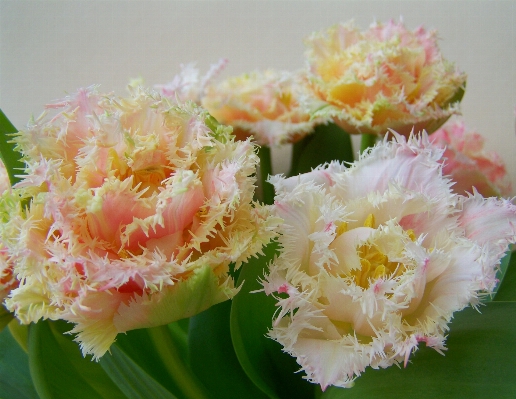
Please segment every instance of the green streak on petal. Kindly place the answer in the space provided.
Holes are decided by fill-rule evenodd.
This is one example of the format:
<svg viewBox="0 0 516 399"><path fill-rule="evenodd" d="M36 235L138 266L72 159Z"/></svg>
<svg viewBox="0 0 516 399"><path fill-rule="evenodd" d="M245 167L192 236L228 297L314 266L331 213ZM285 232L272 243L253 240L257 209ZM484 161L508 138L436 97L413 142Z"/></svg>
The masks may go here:
<svg viewBox="0 0 516 399"><path fill-rule="evenodd" d="M164 288L160 293L155 293L151 296L138 297L127 305L121 305L113 320L115 326L119 332L125 332L134 329L155 327L193 316L214 305L229 299L239 290L219 285L219 279L214 273L210 266L206 265L194 271L186 280L177 282L174 286Z"/></svg>

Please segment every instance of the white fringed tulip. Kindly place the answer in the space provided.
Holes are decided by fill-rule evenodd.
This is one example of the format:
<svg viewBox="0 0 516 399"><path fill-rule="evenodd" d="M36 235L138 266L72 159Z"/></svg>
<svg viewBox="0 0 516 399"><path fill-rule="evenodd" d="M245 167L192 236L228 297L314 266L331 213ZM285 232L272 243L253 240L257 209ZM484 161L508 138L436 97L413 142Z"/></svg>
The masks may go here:
<svg viewBox="0 0 516 399"><path fill-rule="evenodd" d="M286 179L277 175L270 180L276 188L275 213L284 220L279 241L281 250L263 281L265 294L276 296L278 309L269 335L295 357L310 381L321 385L324 390L329 384L348 388L367 367L384 368L396 363L405 363L421 341L441 353L445 348L445 335L453 313L469 305L478 306L481 297L490 293L496 284L495 272L509 244L516 240L516 207L507 200L484 198L477 193L467 197L452 193L449 180L442 175L441 150L430 143L426 134L408 139L396 134L393 141L384 140L348 168L338 163L327 164L308 173Z"/></svg>

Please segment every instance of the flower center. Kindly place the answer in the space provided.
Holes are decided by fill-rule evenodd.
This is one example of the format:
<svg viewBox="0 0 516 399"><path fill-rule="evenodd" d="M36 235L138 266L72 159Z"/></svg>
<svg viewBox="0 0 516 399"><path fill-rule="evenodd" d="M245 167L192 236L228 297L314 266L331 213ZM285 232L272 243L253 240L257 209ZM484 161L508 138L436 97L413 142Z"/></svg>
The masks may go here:
<svg viewBox="0 0 516 399"><path fill-rule="evenodd" d="M354 278L355 284L365 289L369 287L372 281L388 276L390 278L398 277L406 271L406 267L403 263L390 261L387 255L381 251L379 247L373 243L366 243L357 247L357 253L360 258L360 268L352 270L349 274ZM375 220L373 214L369 214L365 220L364 227L375 228ZM415 239L415 235L412 229L405 232L413 242Z"/></svg>
<svg viewBox="0 0 516 399"><path fill-rule="evenodd" d="M126 162L120 158L115 150L110 150L110 165L112 170L114 170L117 178L122 181L133 176L133 188L137 188L137 192L143 192L142 197L148 197L157 192L162 183L171 173L166 171L166 167L161 165L152 165L142 169L134 170L128 166Z"/></svg>
<svg viewBox="0 0 516 399"><path fill-rule="evenodd" d="M403 264L396 262L391 262L385 254L380 251L376 245L372 244L365 244L356 249L360 257L361 268L350 272L354 279L356 284L366 290L370 285L370 281L375 281L379 278L382 278L389 275L394 277L402 274L405 269Z"/></svg>

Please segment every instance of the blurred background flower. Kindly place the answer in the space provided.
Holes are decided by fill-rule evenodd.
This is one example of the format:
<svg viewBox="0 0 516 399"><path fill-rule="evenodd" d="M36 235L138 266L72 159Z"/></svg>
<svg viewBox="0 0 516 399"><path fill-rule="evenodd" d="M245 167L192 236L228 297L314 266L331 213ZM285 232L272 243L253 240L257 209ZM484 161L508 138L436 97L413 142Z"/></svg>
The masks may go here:
<svg viewBox="0 0 516 399"><path fill-rule="evenodd" d="M320 101L318 107L312 111L314 116L331 116L347 133L385 134L389 128L407 136L413 129L417 132L425 129L432 132L459 110L458 106L463 94L467 75L458 71L453 64L444 59L438 47L436 32L428 31L421 27L411 31L405 28L402 22L391 21L384 24L379 22L372 24L368 30L360 31L352 22L335 25L325 30L312 33L305 41L307 49L306 54L309 70L309 78L313 92Z"/></svg>
<svg viewBox="0 0 516 399"><path fill-rule="evenodd" d="M311 100L311 95L307 86L306 77L301 71L296 72L278 71L269 69L262 72L256 71L229 78L216 85L209 86L201 104L221 123L233 126L236 137L242 140L252 136L259 145L272 147L288 143L293 143L313 132L315 126L329 122L329 118L319 117L312 118L307 111L303 102Z"/></svg>
<svg viewBox="0 0 516 399"><path fill-rule="evenodd" d="M459 194L473 193L473 186L483 197L498 196L509 197L512 193L512 188L509 176L504 162L496 152L484 149L485 139L479 132L468 129L463 119L450 120L450 121L432 134L431 140L435 145L444 149L443 160L443 173L449 176L455 183L452 187L453 191Z"/></svg>

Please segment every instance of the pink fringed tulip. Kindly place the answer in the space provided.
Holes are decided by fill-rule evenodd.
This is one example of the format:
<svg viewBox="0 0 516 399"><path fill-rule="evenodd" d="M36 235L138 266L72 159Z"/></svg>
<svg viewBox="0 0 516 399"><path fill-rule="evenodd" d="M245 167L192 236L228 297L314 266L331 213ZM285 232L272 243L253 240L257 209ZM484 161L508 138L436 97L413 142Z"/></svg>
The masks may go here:
<svg viewBox="0 0 516 399"><path fill-rule="evenodd" d="M230 78L217 85L208 87L202 104L219 122L233 126L237 138L244 139L252 135L258 144L266 146L274 146L294 142L311 133L316 125L328 122L329 118L311 118L302 103L309 100L310 94L306 85L306 78L300 73L280 72L272 70L267 70L263 72L254 72Z"/></svg>
<svg viewBox="0 0 516 399"><path fill-rule="evenodd" d="M436 129L453 114L457 113L467 76L457 71L452 64L443 59L437 45L436 33L419 28L413 31L407 30L402 23L391 22L386 24L374 23L368 30L361 32L352 23L336 25L324 31L313 33L306 41L311 87L316 97L320 100L313 110L313 116L331 117L349 133L362 133L383 135L391 128L402 134L408 135L412 130L419 131L425 129L430 133Z"/></svg>
<svg viewBox="0 0 516 399"><path fill-rule="evenodd" d="M286 179L280 176L271 178L276 190L275 213L285 221L280 228L280 255L272 262L263 282L264 292L277 298L278 311L268 335L281 344L287 352L296 358L309 380L325 389L329 384L347 388L367 367L384 368L396 363L406 364L421 341L441 353L445 348L445 336L453 313L469 305L478 306L480 298L491 293L496 283L495 271L509 244L516 241L516 207L507 200L494 198L486 199L476 192L468 196L452 194L450 181L442 175L442 151L431 144L427 135L407 138L397 134L392 142L385 139L348 168L338 163L324 165L309 173Z"/></svg>
<svg viewBox="0 0 516 399"><path fill-rule="evenodd" d="M237 266L255 254L274 236L274 219L270 217L266 209L252 203L257 158L254 146L249 141L235 142L230 128L217 125L207 113L191 103L176 105L155 93L137 87L129 98L98 94L95 88L90 88L51 106L59 111L50 120L43 116L17 135L16 140L27 165L24 179L2 197L3 224L0 231L7 259L12 264L19 283L6 300L6 305L22 323L35 322L42 318L62 319L76 324L73 330L84 354L91 354L97 359L107 351L118 333L133 329L156 326L194 315L212 305L230 298L238 291L228 273L230 264Z"/></svg>
<svg viewBox="0 0 516 399"><path fill-rule="evenodd" d="M488 152L484 150L484 138L477 132L467 130L463 121L459 120L451 124L447 124L432 134L430 138L435 145L444 148L443 166L443 173L450 176L455 183L452 188L454 192L464 195L473 192L473 186L483 197L496 196L510 196L512 192L511 184L503 160L494 152Z"/></svg>

